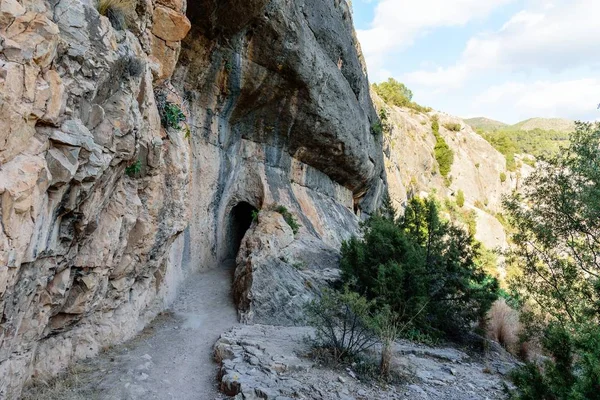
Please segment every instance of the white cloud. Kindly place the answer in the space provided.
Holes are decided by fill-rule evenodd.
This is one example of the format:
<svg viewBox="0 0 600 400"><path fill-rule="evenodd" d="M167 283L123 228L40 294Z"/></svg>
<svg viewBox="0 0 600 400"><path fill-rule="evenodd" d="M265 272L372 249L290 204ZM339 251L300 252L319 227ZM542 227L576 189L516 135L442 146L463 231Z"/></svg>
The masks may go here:
<svg viewBox="0 0 600 400"><path fill-rule="evenodd" d="M418 36L436 27L443 27L462 26L474 19L485 17L498 7L510 3L516 0L427 0L380 0L376 8L374 20L370 29L357 31L366 58L370 73L375 76L381 75L380 70L383 65L383 57L387 54L404 48L411 45Z"/></svg>
<svg viewBox="0 0 600 400"><path fill-rule="evenodd" d="M600 79L590 78L555 82L549 81L538 81L529 83L511 82L491 87L474 100L479 112L483 111L487 115L494 115L494 109L501 108L503 113L508 113L519 116L520 120L531 116L550 117L564 117L575 119L594 120L600 112L596 108L600 100Z"/></svg>
<svg viewBox="0 0 600 400"><path fill-rule="evenodd" d="M600 26L594 16L600 14L600 2L596 0L566 0L554 3L538 1L531 9L524 10L516 14L495 33L483 35L470 39L458 62L452 66L409 73L404 76L406 83L437 87L459 87L475 73L502 71L512 72L519 71L531 72L537 69L549 71L555 73L585 65L592 68L600 65Z"/></svg>

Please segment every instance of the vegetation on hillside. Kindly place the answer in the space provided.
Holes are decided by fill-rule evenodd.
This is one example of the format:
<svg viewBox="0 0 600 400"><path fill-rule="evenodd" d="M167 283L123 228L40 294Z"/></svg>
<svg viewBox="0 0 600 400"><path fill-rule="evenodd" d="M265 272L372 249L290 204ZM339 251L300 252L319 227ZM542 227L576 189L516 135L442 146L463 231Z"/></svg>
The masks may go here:
<svg viewBox="0 0 600 400"><path fill-rule="evenodd" d="M512 262L519 267L520 272L512 281L513 290L525 307L521 310L521 320L525 327L525 337L539 337L547 358L539 363L530 363L514 372L515 382L520 391L516 398L524 400L535 399L545 400L600 399L600 160L600 126L579 122L569 147L564 151L546 158L526 181L523 193L513 195L505 201L505 207L515 232L512 236L514 246L509 255Z"/></svg>
<svg viewBox="0 0 600 400"><path fill-rule="evenodd" d="M486 275L476 262L479 251L479 245L468 232L454 224L440 219L438 203L432 199L413 198L409 202L403 217L396 219L392 213L375 215L362 225L362 238L353 238L343 244L341 266L343 279L351 289L380 304L389 306L399 317L403 323L410 323L414 330L434 336L455 336L470 329L471 325L483 317L497 296L498 282Z"/></svg>
<svg viewBox="0 0 600 400"><path fill-rule="evenodd" d="M434 149L434 155L437 162L438 162L440 173L446 180L448 185L448 176L451 170L452 165L454 161L454 153L445 141L439 132L439 122L437 118L433 118L432 123L432 129L434 136L435 134L436 142Z"/></svg>
<svg viewBox="0 0 600 400"><path fill-rule="evenodd" d="M422 340L435 340L442 337L458 339L482 319L498 296L498 281L484 272L477 260L479 256L479 245L470 233L458 226L441 219L438 204L434 199L413 198L409 202L404 215L399 218L388 200L382 210L361 224L362 234L343 243L341 252L342 290L326 291L322 297L307 306L309 321L317 330L317 346L330 352L338 362L343 357L354 357L377 342L382 343L380 372L387 377L390 368L391 344L398 336Z"/></svg>
<svg viewBox="0 0 600 400"><path fill-rule="evenodd" d="M413 95L412 91L405 86L404 84L399 82L392 78L389 78L388 81L378 84L373 84L372 87L375 92L389 105L400 107L405 107L424 113L431 111L431 108L422 106L412 101Z"/></svg>
<svg viewBox="0 0 600 400"><path fill-rule="evenodd" d="M465 119L464 120L467 124L473 128L473 130L481 129L487 132L496 130L504 127L508 127L508 125L502 122L482 117L475 118Z"/></svg>
<svg viewBox="0 0 600 400"><path fill-rule="evenodd" d="M530 154L536 157L541 157L556 154L562 148L568 146L569 142L569 134L556 131L545 131L537 129L531 131L515 130L511 128L507 128L491 132L478 131L492 146L506 157L508 171L515 171L517 166L515 159L515 154Z"/></svg>
<svg viewBox="0 0 600 400"><path fill-rule="evenodd" d="M571 120L558 118L532 118L519 122L511 127L516 130L532 131L537 129L547 131L555 131L569 134L573 132L576 128L575 122Z"/></svg>

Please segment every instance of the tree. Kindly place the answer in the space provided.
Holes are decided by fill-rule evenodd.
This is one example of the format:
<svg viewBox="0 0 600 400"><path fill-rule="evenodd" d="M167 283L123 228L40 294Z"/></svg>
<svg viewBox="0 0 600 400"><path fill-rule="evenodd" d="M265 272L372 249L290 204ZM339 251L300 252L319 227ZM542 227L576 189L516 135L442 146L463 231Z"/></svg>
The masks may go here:
<svg viewBox="0 0 600 400"><path fill-rule="evenodd" d="M528 330L541 330L544 347L552 359L541 369L531 364L516 373L516 382L521 391L520 399L600 399L600 272L600 126L578 122L576 131L571 137L571 144L565 151L542 159L535 170L525 182L523 193L511 196L503 202L515 231L512 237L514 248L508 256L521 272L511 283L513 288L534 311L525 314Z"/></svg>
<svg viewBox="0 0 600 400"><path fill-rule="evenodd" d="M393 78L389 78L388 81L378 84L374 84L373 87L376 92L386 103L400 107L408 106L411 102L413 97L413 92L404 85L404 84L397 81Z"/></svg>
<svg viewBox="0 0 600 400"><path fill-rule="evenodd" d="M402 218L397 220L379 214L372 217L362 225L362 238L353 238L342 245L342 278L352 289L383 306L387 305L400 316L400 323L409 323L421 332L436 335L455 335L469 329L472 324L483 317L497 296L498 282L490 277L477 265L478 245L469 233L454 225L439 218L438 207L433 199L412 198L409 203Z"/></svg>

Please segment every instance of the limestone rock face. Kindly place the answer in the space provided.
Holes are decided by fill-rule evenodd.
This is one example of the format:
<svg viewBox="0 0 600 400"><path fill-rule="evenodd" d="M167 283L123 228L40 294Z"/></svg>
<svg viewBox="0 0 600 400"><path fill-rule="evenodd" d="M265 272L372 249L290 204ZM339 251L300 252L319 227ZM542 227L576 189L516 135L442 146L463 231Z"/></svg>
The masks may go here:
<svg viewBox="0 0 600 400"><path fill-rule="evenodd" d="M239 305L247 320L280 320L292 325L299 315L281 310L283 303L295 306L312 292L303 282L320 282L328 276L321 262L334 264L339 243L357 230L359 215L371 213L379 204L386 182L380 140L369 133L377 117L370 98L365 70L346 1L296 0L198 1L188 4L183 0L138 1L126 29L98 13L96 0L1 0L0 5L0 374L0 398L17 398L23 384L32 378L45 378L64 369L75 360L94 355L101 347L133 337L172 297L186 272L215 266L227 258L235 258L243 231L243 223L231 211L242 202L259 210L271 205L285 205L301 224L300 232L294 236L278 215L261 212L239 258ZM269 278L285 280L291 286L279 292L282 304L258 300ZM179 127L165 121L164 109L174 106L188 117ZM293 265L308 265L303 272Z"/></svg>
<svg viewBox="0 0 600 400"><path fill-rule="evenodd" d="M290 227L281 214L274 211L263 211L258 216L257 220L244 239L238 256L233 288L234 298L242 322L276 325L301 325L304 321L303 306L314 298L321 287L339 278L339 255L335 248L329 247L303 229L295 236Z"/></svg>
<svg viewBox="0 0 600 400"><path fill-rule="evenodd" d="M384 146L385 162L391 199L398 210L405 207L407 198L414 195L428 194L435 191L437 198L455 200L459 190L463 191L465 198L465 210L471 209L476 212L477 226L476 238L488 248L507 247L505 231L500 223L492 214L501 211L502 196L511 192L516 186L520 178L520 174L507 172L505 158L461 119L440 112L420 113L407 108L389 107L373 92L373 97L378 107L385 107L389 116L390 130L384 134ZM432 122L437 116L439 123L439 132L455 155L449 177L449 185L441 175L434 153L436 139L432 130ZM459 131L450 130L444 125L455 124L461 126ZM504 183L501 178L502 174L506 174Z"/></svg>

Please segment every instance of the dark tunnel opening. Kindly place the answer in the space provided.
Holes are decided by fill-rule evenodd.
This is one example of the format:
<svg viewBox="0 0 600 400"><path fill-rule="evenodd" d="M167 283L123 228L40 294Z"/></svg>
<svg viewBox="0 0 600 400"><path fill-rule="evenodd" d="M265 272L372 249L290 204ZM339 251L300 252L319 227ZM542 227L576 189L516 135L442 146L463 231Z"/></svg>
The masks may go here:
<svg viewBox="0 0 600 400"><path fill-rule="evenodd" d="M236 257L245 234L250 227L253 221L253 214L258 211L254 206L246 202L241 202L232 208L229 217L229 227L227 237L227 247L225 257L226 260L234 261Z"/></svg>

